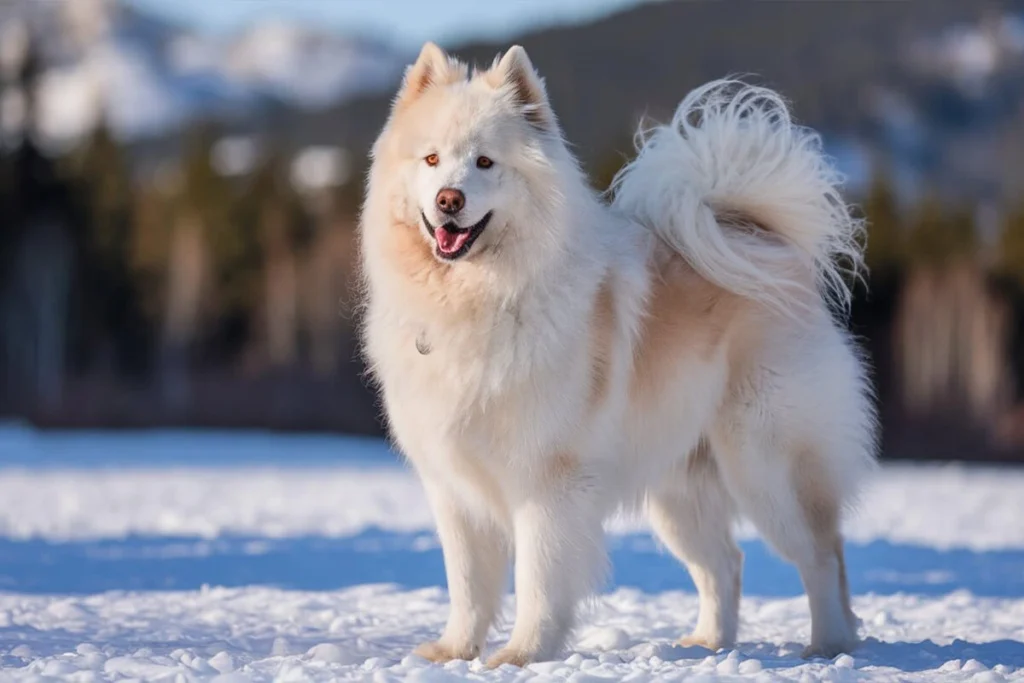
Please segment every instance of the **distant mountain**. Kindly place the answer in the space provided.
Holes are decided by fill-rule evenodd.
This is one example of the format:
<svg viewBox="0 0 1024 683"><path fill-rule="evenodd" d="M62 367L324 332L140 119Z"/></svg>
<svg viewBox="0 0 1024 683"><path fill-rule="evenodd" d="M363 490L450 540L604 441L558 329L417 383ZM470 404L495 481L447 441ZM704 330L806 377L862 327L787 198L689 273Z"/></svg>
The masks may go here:
<svg viewBox="0 0 1024 683"><path fill-rule="evenodd" d="M200 115L247 118L271 104L303 110L339 103L353 96L375 92L395 81L407 59L388 46L362 38L335 34L281 22L256 23L242 33L223 37L194 32L110 0L4 0L0 5L0 38L5 52L16 52L27 32L38 38L45 68L38 95L38 128L47 139L56 142L72 140L92 129L98 119L104 115L118 137L128 140L165 133Z"/></svg>
<svg viewBox="0 0 1024 683"><path fill-rule="evenodd" d="M809 2L797 0L682 0L650 3L588 23L536 31L514 39L525 46L545 79L563 127L585 165L603 179L631 149L631 133L642 114L663 120L691 87L729 74L749 74L791 99L797 119L822 131L828 148L857 187L880 162L909 194L927 188L950 197L1007 199L1019 195L1024 182L1019 150L1024 149L1024 0L902 0L898 2ZM215 37L191 31L108 0L0 0L0 63L17 43L18 26L30 25L43 40L47 70L40 89L39 127L52 141L70 140L90 129L104 112L118 136L132 141L136 157L152 160L174 153L182 125L201 115L219 117L228 129L271 138L283 149L336 143L347 148L353 160L362 158L386 118L390 98L404 67L414 56L371 40L282 23L257 23L238 35ZM476 64L487 64L508 45L489 42L447 47ZM19 108L0 101L0 123Z"/></svg>
<svg viewBox="0 0 1024 683"><path fill-rule="evenodd" d="M1024 0L908 0L897 2L831 2L727 0L681 1L648 4L586 24L543 30L518 37L547 81L550 97L573 147L592 171L602 174L631 150L631 132L643 114L664 120L690 87L731 74L752 74L755 80L777 88L792 100L796 118L823 131L828 147L854 179L864 180L878 159L911 190L928 186L950 195L1006 197L1024 186L1020 150L1024 148ZM298 113L278 119L275 126L299 144L326 138L343 143L357 153L365 151L387 116L389 94L354 99L320 111ZM457 55L485 65L508 45L487 42L454 47Z"/></svg>

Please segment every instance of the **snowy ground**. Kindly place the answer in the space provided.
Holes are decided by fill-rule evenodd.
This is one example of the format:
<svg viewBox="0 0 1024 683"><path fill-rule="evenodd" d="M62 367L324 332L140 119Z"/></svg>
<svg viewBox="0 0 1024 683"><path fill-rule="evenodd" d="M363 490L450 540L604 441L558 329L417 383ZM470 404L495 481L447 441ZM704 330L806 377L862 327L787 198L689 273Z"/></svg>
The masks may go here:
<svg viewBox="0 0 1024 683"><path fill-rule="evenodd" d="M13 427L0 429L0 680L214 680L567 680L575 681L673 679L976 681L1024 680L1024 469L902 466L884 468L847 528L850 583L866 640L861 650L833 661L804 661L797 657L809 634L809 616L795 571L769 554L748 529L741 529L746 558L740 647L717 653L672 645L696 620L696 598L687 573L653 543L640 523L621 519L609 525L614 581L587 612L584 625L562 661L485 672L477 661L439 667L407 656L414 644L437 636L447 612L443 565L418 483L379 442L316 437L189 433L109 434L41 434ZM491 636L496 647L508 633L507 619Z"/></svg>

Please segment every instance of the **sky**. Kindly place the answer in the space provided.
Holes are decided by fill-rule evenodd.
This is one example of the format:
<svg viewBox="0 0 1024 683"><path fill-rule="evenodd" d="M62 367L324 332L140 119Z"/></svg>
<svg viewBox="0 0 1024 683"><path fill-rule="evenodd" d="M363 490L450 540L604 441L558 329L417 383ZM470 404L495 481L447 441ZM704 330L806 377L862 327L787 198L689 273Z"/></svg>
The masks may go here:
<svg viewBox="0 0 1024 683"><path fill-rule="evenodd" d="M367 33L389 40L397 46L413 50L429 39L449 46L477 38L501 40L538 26L575 22L600 16L650 0L291 0L127 0L129 4L212 32L228 32L240 29L257 19L284 18L327 27L347 33Z"/></svg>

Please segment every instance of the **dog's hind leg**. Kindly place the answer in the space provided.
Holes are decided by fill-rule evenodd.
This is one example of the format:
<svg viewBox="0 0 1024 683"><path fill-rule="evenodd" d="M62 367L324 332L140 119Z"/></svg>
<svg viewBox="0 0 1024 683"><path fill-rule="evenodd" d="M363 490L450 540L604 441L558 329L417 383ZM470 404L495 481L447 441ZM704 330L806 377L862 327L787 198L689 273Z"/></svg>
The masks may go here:
<svg viewBox="0 0 1024 683"><path fill-rule="evenodd" d="M733 501L724 488L717 467L706 442L702 441L689 457L684 467L661 488L648 494L648 513L655 533L674 555L685 564L698 590L700 603L697 624L691 635L680 640L684 646L699 645L715 650L734 646L736 638L741 587L742 553L734 541L731 527L735 514Z"/></svg>
<svg viewBox="0 0 1024 683"><path fill-rule="evenodd" d="M717 430L712 443L725 485L732 494L741 513L752 521L766 541L783 557L796 565L808 596L812 621L811 642L803 656L831 656L854 649L858 644L856 619L851 610L839 527L841 507L838 484L827 470L822 452L815 446L787 449L780 446L787 441L760 430L747 430L733 423L729 429Z"/></svg>

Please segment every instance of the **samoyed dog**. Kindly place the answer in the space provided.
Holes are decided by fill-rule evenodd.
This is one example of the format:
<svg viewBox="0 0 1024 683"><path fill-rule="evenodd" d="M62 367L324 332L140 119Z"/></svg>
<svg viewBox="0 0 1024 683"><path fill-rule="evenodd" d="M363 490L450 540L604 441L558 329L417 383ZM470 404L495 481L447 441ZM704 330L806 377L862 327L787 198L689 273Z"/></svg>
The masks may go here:
<svg viewBox="0 0 1024 683"><path fill-rule="evenodd" d="M731 533L737 517L749 518L772 548L798 568L809 600L812 625L807 655L831 656L856 647L858 620L850 609L840 519L875 461L875 417L864 365L841 320L851 297L849 281L862 263L862 225L850 212L816 134L794 124L784 101L770 90L734 81L713 82L686 95L670 123L640 129L637 156L616 176L608 202L592 190L564 140L542 82L522 47L512 47L487 70L473 69L429 43L407 72L373 152L360 228L365 294L363 348L381 393L393 439L421 478L437 522L452 607L444 632L415 652L436 662L482 656L489 629L500 611L509 565L514 565L515 619L509 642L486 660L489 667L555 658L566 643L582 602L599 588L607 567L602 523L618 511L645 511L660 541L688 568L699 591L699 616L684 644L728 649L737 637L742 555Z"/></svg>

